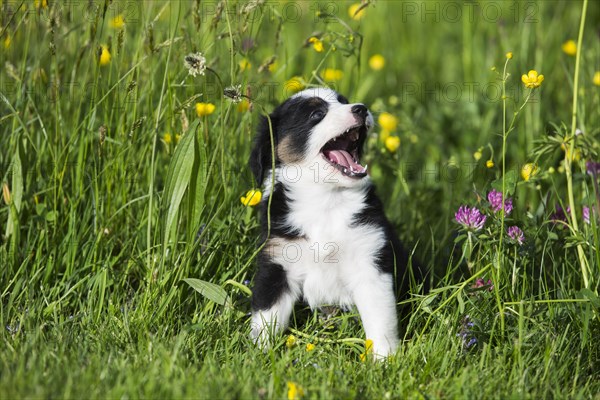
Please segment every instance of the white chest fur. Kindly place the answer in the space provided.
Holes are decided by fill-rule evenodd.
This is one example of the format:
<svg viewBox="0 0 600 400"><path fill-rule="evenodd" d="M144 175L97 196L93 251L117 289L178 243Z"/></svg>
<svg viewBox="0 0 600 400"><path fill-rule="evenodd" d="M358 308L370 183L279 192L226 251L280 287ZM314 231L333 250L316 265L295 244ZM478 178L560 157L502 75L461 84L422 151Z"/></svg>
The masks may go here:
<svg viewBox="0 0 600 400"><path fill-rule="evenodd" d="M289 284L296 297L302 296L311 307L327 304L351 305L355 303L354 289L376 274L375 260L377 253L384 245L384 234L381 227L369 225L357 225L353 223L356 214L364 209L368 184L355 188L341 188L319 182L303 181L286 184L286 195L289 201L289 212L286 223L300 231L301 238L289 241L275 240L271 242L272 248L271 256L285 269Z"/></svg>

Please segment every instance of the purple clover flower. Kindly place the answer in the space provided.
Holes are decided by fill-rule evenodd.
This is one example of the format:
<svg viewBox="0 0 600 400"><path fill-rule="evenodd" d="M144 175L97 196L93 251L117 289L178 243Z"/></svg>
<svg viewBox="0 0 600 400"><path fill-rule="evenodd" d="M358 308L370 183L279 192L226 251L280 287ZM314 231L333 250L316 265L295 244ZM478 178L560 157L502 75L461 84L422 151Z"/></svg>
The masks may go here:
<svg viewBox="0 0 600 400"><path fill-rule="evenodd" d="M587 173L593 176L599 176L600 174L600 162L595 162L590 160L586 162L586 165Z"/></svg>
<svg viewBox="0 0 600 400"><path fill-rule="evenodd" d="M558 206L556 206L556 211L550 216L550 220L556 223L557 222L567 222L567 216L570 212L570 207L567 207L566 212L565 214L565 210L562 207Z"/></svg>
<svg viewBox="0 0 600 400"><path fill-rule="evenodd" d="M496 212L501 211L503 207L503 198L502 193L496 190L492 190L492 191L488 193L488 201L490 204L493 211ZM512 198L507 198L504 202L504 207L505 215L508 216L511 212L513 208Z"/></svg>
<svg viewBox="0 0 600 400"><path fill-rule="evenodd" d="M583 219L586 224L591 224L590 217L590 208L586 206L583 206L583 210L582 215L583 213Z"/></svg>
<svg viewBox="0 0 600 400"><path fill-rule="evenodd" d="M523 231L517 226L512 226L508 228L507 233L509 238L520 245L522 245L523 244L525 239Z"/></svg>
<svg viewBox="0 0 600 400"><path fill-rule="evenodd" d="M494 286L491 280L489 278L486 283L483 278L478 278L472 286L472 288L476 289L479 288L486 286L490 286L488 287L488 291L493 291L494 287Z"/></svg>
<svg viewBox="0 0 600 400"><path fill-rule="evenodd" d="M487 217L483 214L475 207L461 206L455 215L456 222L460 224L468 230L477 231L481 229L484 225L486 221Z"/></svg>

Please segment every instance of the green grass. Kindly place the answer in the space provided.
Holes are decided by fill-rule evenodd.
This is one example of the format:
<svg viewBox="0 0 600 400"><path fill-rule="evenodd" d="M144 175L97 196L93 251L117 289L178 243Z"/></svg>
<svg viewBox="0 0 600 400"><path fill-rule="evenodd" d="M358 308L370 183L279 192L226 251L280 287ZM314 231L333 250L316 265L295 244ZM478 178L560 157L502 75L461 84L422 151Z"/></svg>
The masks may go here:
<svg viewBox="0 0 600 400"><path fill-rule="evenodd" d="M351 3L330 2L318 17L314 2L226 3L221 13L216 2L95 2L91 7L55 2L36 10L30 2L0 1L0 178L4 200L0 204L0 398L156 397L243 398L287 398L287 381L300 385L308 398L600 398L600 299L600 251L598 178L586 173L585 161L599 161L600 88L592 83L600 61L595 22L600 18L597 2L588 4L580 52L576 127L585 133L574 137L571 127L576 58L560 50L565 41L578 38L583 2L489 2L471 6L445 2L373 2L362 20L351 20L347 10ZM386 111L398 117L399 150L390 154L378 138L379 126L367 143L367 162L389 215L401 237L432 270L431 294L412 296L413 314L402 323L406 334L397 354L385 363L360 362L364 336L356 313L343 313L327 318L298 305L290 329L268 353L259 352L249 339L249 298L259 231L256 209L242 206L239 198L256 186L246 164L257 119L293 92L285 82L297 75L308 85L330 84L353 100L368 103L376 117ZM507 139L503 173L501 76L508 50L515 55L507 64L507 122L528 94L519 77L532 68L545 75L544 82L521 111ZM485 229L466 236L454 221L454 212L465 203L489 213ZM503 186L514 201L515 210L504 222L488 210L486 193ZM568 206L567 182L571 182L578 226L550 222L556 205ZM183 57L199 50L208 59L205 76L189 77ZM224 87L239 84L252 103L246 111L222 96ZM501 228L510 225L521 226L527 239L522 247L499 239ZM568 178L561 141L578 153ZM520 177L521 166L535 161L540 171L529 182ZM337 82L321 82L324 68L342 69L343 77ZM214 103L217 111L198 119L194 105L198 102ZM367 65L372 54L383 54L387 64L376 72ZM190 278L207 282L203 296L182 280ZM112 57L106 66L98 63L100 45L107 45ZM325 48L320 54L306 40L320 36ZM577 244L590 271L586 288ZM593 208L590 225L582 221L581 206ZM119 13L126 19L123 30L109 25ZM473 288L477 278L492 280L493 287ZM258 68L275 56L274 69ZM297 338L291 349L285 343L289 333ZM247 59L252 67L241 70L241 59Z"/></svg>

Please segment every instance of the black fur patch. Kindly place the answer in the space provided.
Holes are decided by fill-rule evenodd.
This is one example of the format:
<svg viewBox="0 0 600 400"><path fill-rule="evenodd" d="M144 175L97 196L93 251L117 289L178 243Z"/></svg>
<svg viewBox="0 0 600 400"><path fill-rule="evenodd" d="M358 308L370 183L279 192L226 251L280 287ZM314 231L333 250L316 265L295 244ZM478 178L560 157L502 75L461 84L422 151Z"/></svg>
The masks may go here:
<svg viewBox="0 0 600 400"><path fill-rule="evenodd" d="M254 278L254 288L251 302L251 306L254 311L259 310L263 310L271 308L276 302L289 288L287 281L286 273L282 266L269 260L266 255L262 254L259 257L259 268Z"/></svg>
<svg viewBox="0 0 600 400"><path fill-rule="evenodd" d="M340 94L338 94L337 99L338 102L342 104L349 104L349 103L348 99L344 96Z"/></svg>
<svg viewBox="0 0 600 400"><path fill-rule="evenodd" d="M313 127L323 119L328 109L328 103L319 97L307 98L303 96L286 100L269 115L273 135L276 158L274 165L278 166L281 162L277 158L277 145L285 140L289 150L300 157L304 156L308 140ZM272 167L272 151L269 118L263 117L260 123L251 154L249 163L257 184L261 185L267 173Z"/></svg>
<svg viewBox="0 0 600 400"><path fill-rule="evenodd" d="M383 205L381 201L376 194L374 186L371 186L368 191L365 200L366 207L354 215L352 223L353 226L370 225L381 227L384 231L386 243L379 251L377 255L377 266L382 272L394 274L396 285L396 290L402 298L407 294L409 287L409 277L406 273L409 260L409 255L398 238L393 227L385 215ZM412 265L417 265L414 261ZM418 267L413 268L418 270Z"/></svg>
<svg viewBox="0 0 600 400"><path fill-rule="evenodd" d="M285 186L281 183L276 183L272 198L270 212L271 228L270 237L280 237L290 239L298 238L302 233L296 228L286 223L286 218L290 211L289 204L289 200L286 194ZM268 209L268 197L266 197L261 203L261 220L262 236L263 240L266 240L268 231L267 219Z"/></svg>

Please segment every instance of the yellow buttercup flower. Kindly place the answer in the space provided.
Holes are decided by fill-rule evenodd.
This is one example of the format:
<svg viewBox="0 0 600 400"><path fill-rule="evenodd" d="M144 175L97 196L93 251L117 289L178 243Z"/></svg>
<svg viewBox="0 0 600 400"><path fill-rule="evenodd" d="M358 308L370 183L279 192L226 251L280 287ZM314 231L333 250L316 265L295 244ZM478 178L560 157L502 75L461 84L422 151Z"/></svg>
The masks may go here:
<svg viewBox="0 0 600 400"><path fill-rule="evenodd" d="M391 152L391 153L395 153L398 149L400 145L400 138L396 136L390 136L386 138L384 143L387 150Z"/></svg>
<svg viewBox="0 0 600 400"><path fill-rule="evenodd" d="M338 81L342 79L343 77L343 71L342 71L338 69L327 68L323 71L322 76L324 80L329 82L334 81Z"/></svg>
<svg viewBox="0 0 600 400"><path fill-rule="evenodd" d="M391 132L389 131L384 129L380 132L379 137L379 139L383 142L385 143L386 140L389 136L390 138Z"/></svg>
<svg viewBox="0 0 600 400"><path fill-rule="evenodd" d="M356 3L351 5L348 9L348 13L351 18L355 20L359 20L362 19L365 15L365 10L364 8L359 11L358 11L361 6L361 4L360 3Z"/></svg>
<svg viewBox="0 0 600 400"><path fill-rule="evenodd" d="M306 84L303 78L298 76L294 76L285 82L284 85L285 90L290 94L292 94L298 92L302 90L306 87Z"/></svg>
<svg viewBox="0 0 600 400"><path fill-rule="evenodd" d="M172 142L172 135L169 133L165 133L163 137L164 142L167 144L171 144Z"/></svg>
<svg viewBox="0 0 600 400"><path fill-rule="evenodd" d="M243 99L242 101L237 104L237 111L241 113L248 111L250 108L250 103L248 99Z"/></svg>
<svg viewBox="0 0 600 400"><path fill-rule="evenodd" d="M596 71L593 77L593 84L597 86L600 86L600 71Z"/></svg>
<svg viewBox="0 0 600 400"><path fill-rule="evenodd" d="M562 44L562 51L566 54L570 56L575 56L577 52L577 46L575 41L573 40L568 40Z"/></svg>
<svg viewBox="0 0 600 400"><path fill-rule="evenodd" d="M110 63L112 57L106 45L102 45L101 48L101 52L99 62L101 66L102 66L106 65Z"/></svg>
<svg viewBox="0 0 600 400"><path fill-rule="evenodd" d="M311 43L312 43L314 50L319 53L324 51L324 46L322 41L318 38L313 36L314 37L309 38L308 42Z"/></svg>
<svg viewBox="0 0 600 400"><path fill-rule="evenodd" d="M216 107L214 104L210 103L205 103L201 102L203 103L196 103L195 107L198 117L201 117L206 116L211 114L215 111Z"/></svg>
<svg viewBox="0 0 600 400"><path fill-rule="evenodd" d="M392 132L396 130L398 123L398 118L391 114L387 112L384 112L379 115L378 122L382 129L383 129L389 132Z"/></svg>
<svg viewBox="0 0 600 400"><path fill-rule="evenodd" d="M311 352L311 351L315 350L316 346L315 345L311 343L307 343L306 346L306 350L307 352Z"/></svg>
<svg viewBox="0 0 600 400"><path fill-rule="evenodd" d="M304 396L304 391L302 387L296 383L288 380L287 385L288 389L287 396L288 400L298 400Z"/></svg>
<svg viewBox="0 0 600 400"><path fill-rule="evenodd" d="M535 70L530 70L527 75L523 74L522 77L522 81L527 88L531 88L532 89L536 88L540 86L544 79L544 75L538 75L538 72Z"/></svg>
<svg viewBox="0 0 600 400"><path fill-rule="evenodd" d="M47 8L48 4L47 5L47 0L34 0L34 6L36 9L43 8Z"/></svg>
<svg viewBox="0 0 600 400"><path fill-rule="evenodd" d="M479 161L481 159L482 155L482 148L480 148L475 152L473 154L473 158L477 161Z"/></svg>
<svg viewBox="0 0 600 400"><path fill-rule="evenodd" d="M532 163L527 163L522 167L521 172L521 177L522 177L524 181L529 181L532 177L536 175L538 171L538 168L536 164Z"/></svg>
<svg viewBox="0 0 600 400"><path fill-rule="evenodd" d="M279 66L277 61L275 61L268 65L268 71L272 73L276 71L278 67Z"/></svg>
<svg viewBox="0 0 600 400"><path fill-rule="evenodd" d="M492 161L491 159L486 161L486 167L489 168L493 168L495 164L493 160Z"/></svg>
<svg viewBox="0 0 600 400"><path fill-rule="evenodd" d="M242 72L247 70L251 69L252 65L248 59L247 58L243 58L238 64Z"/></svg>
<svg viewBox="0 0 600 400"><path fill-rule="evenodd" d="M246 195L241 197L240 199L243 205L246 206L255 206L260 203L260 202L262 198L262 194L259 190L253 189L248 191L247 191Z"/></svg>
<svg viewBox="0 0 600 400"><path fill-rule="evenodd" d="M286 346L287 348L291 348L296 344L297 340L295 336L293 335L289 335L286 340Z"/></svg>
<svg viewBox="0 0 600 400"><path fill-rule="evenodd" d="M124 18L122 14L120 14L109 20L109 27L116 29L121 29L125 26L125 22Z"/></svg>
<svg viewBox="0 0 600 400"><path fill-rule="evenodd" d="M378 71L384 68L385 64L385 58L380 54L375 54L369 58L369 64L370 68L376 71Z"/></svg>
<svg viewBox="0 0 600 400"><path fill-rule="evenodd" d="M511 52L507 52L506 54L506 58L508 59L512 59L513 57L513 53Z"/></svg>
<svg viewBox="0 0 600 400"><path fill-rule="evenodd" d="M360 355L360 359L363 363L367 359L369 355L373 353L373 340L369 339L368 338L365 342L365 352L361 354Z"/></svg>

